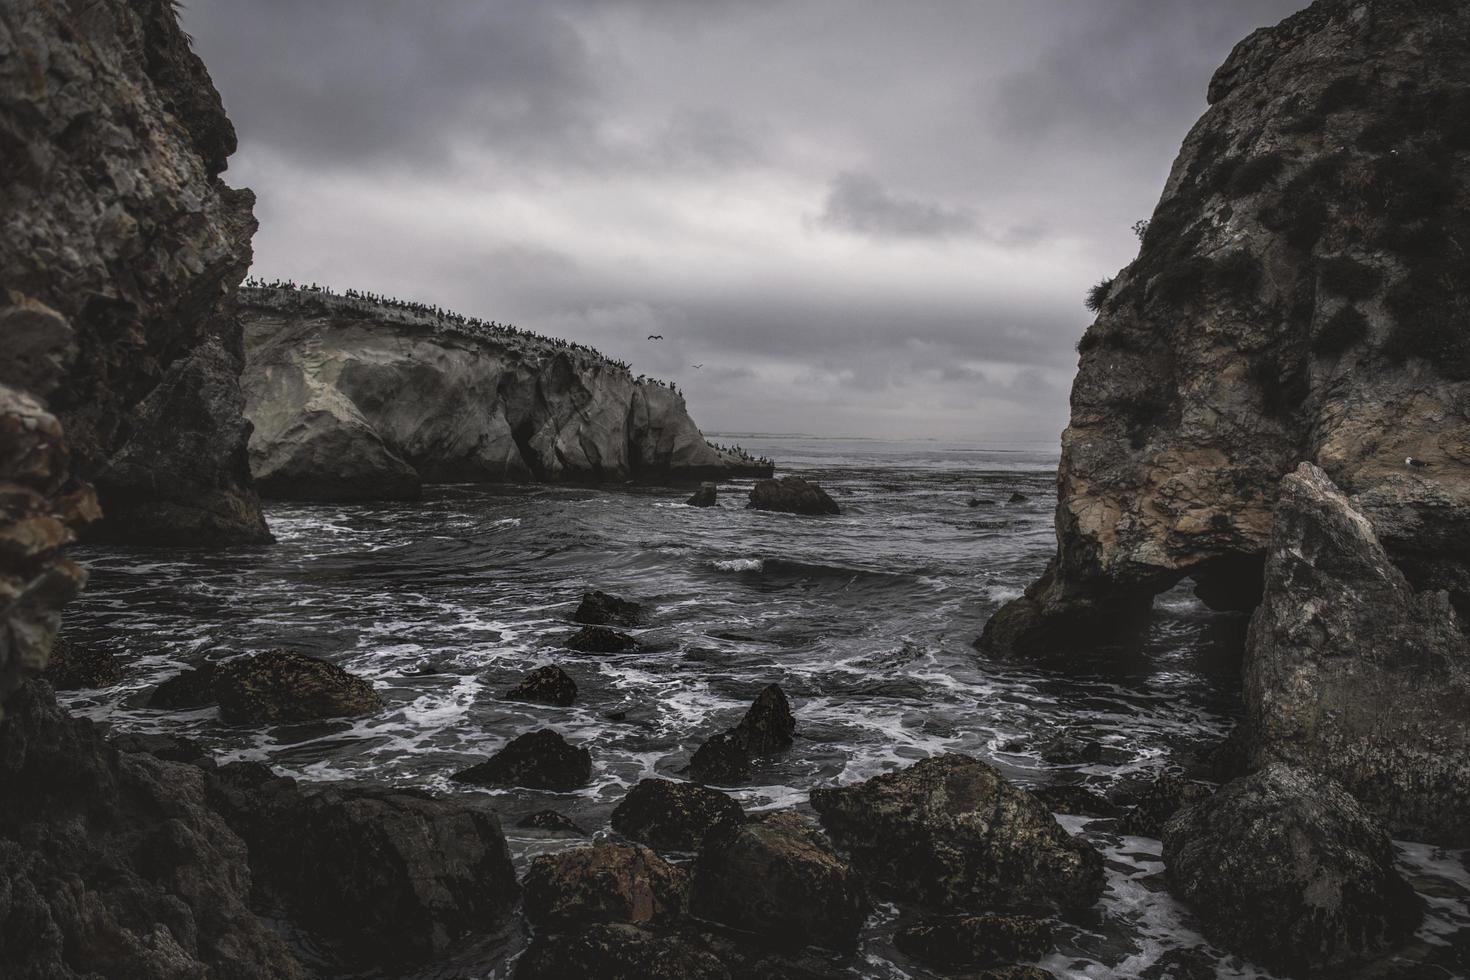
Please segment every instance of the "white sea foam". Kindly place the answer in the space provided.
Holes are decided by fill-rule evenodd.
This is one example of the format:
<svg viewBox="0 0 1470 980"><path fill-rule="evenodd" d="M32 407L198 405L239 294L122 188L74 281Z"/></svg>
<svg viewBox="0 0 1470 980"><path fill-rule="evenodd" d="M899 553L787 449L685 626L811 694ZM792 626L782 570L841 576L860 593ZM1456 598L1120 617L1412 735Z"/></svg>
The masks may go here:
<svg viewBox="0 0 1470 980"><path fill-rule="evenodd" d="M759 572L764 570L764 560L756 558L739 558L733 559L716 560L712 563L715 568L722 571L739 572Z"/></svg>

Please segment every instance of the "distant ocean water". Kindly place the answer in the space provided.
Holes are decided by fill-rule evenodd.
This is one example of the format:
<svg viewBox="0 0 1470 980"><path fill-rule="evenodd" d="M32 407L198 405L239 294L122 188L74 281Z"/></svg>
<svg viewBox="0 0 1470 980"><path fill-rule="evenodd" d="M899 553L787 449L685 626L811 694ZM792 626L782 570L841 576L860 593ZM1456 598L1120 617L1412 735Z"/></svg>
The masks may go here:
<svg viewBox="0 0 1470 980"><path fill-rule="evenodd" d="M809 518L745 511L749 480L722 484L717 509L687 507L688 490L543 486L436 486L417 504L269 505L275 546L217 552L79 549L93 580L66 616L68 636L110 643L126 663L122 686L68 697L72 708L125 730L164 731L199 738L223 760L256 759L303 779L369 778L451 792L447 776L529 730L549 726L593 751L594 782L581 792L481 791L500 813L516 859L577 843L514 828L518 816L550 807L597 831L630 785L649 775L677 777L700 740L735 722L762 686L778 682L793 701L799 728L795 748L758 770L752 787L734 792L749 809L804 805L811 787L853 782L951 750L985 757L1022 785L1082 784L1099 791L1151 777L1175 753L1205 750L1228 731L1238 710L1242 617L1208 612L1183 588L1160 597L1145 653L1123 665L1094 663L1079 673L987 661L970 646L991 611L1035 580L1052 551L1056 446L731 435L710 437L777 459L778 474L815 478L842 504L841 517ZM1042 964L1062 977L1255 977L1268 975L1209 946L1163 887L1158 842L1118 835L1083 818L1063 817L1065 827L1088 835L1108 856L1109 889L1101 906L1062 928L1060 949ZM324 656L374 681L389 709L369 719L263 730L224 726L212 709L163 713L140 707L145 691L195 658L278 646ZM1410 954L1425 976L1455 976L1470 939L1470 875L1459 853L1401 844L1402 863L1430 904L1430 916ZM609 656L576 654L558 647L578 598L590 588L638 599L651 614L642 652ZM510 703L498 696L528 670L552 662L569 671L581 692L572 709ZM894 909L881 907L851 968L857 978L929 978L880 937ZM1061 767L1044 764L1038 748L1063 729L1104 745L1105 762ZM503 958L477 965L478 976L508 976Z"/></svg>

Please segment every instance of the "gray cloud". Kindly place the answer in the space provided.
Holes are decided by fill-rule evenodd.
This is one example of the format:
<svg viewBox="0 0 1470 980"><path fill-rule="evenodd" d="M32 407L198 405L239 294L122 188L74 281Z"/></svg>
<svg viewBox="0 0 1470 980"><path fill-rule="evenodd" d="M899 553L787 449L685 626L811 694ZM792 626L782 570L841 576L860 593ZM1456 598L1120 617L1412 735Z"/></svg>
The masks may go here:
<svg viewBox="0 0 1470 980"><path fill-rule="evenodd" d="M867 174L845 173L833 178L818 222L830 228L878 237L937 238L973 235L980 230L974 213L962 208L948 208L932 202L892 193Z"/></svg>

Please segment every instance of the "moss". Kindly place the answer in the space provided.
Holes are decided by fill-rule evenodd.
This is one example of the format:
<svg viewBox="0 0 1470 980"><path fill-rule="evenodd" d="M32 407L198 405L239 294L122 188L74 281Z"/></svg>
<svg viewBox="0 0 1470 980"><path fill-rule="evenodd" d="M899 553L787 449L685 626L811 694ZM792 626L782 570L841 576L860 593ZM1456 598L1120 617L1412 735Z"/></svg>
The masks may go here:
<svg viewBox="0 0 1470 980"><path fill-rule="evenodd" d="M1335 256L1322 261L1319 267L1319 277L1322 288L1328 292L1352 300L1361 300L1369 298L1377 292L1383 281L1383 276L1380 270L1347 256Z"/></svg>
<svg viewBox="0 0 1470 980"><path fill-rule="evenodd" d="M1470 303L1455 290L1456 278L1451 270L1437 263L1416 267L1409 277L1391 288L1385 298L1385 304L1394 318L1394 324L1384 348L1384 353L1395 360L1419 358L1431 364L1445 378L1455 381L1470 380Z"/></svg>
<svg viewBox="0 0 1470 980"><path fill-rule="evenodd" d="M1352 305L1343 307L1321 326L1312 340L1312 353L1322 357L1335 357L1362 343L1368 337L1369 327L1366 317Z"/></svg>
<svg viewBox="0 0 1470 980"><path fill-rule="evenodd" d="M1108 277L1095 284L1088 292L1085 302L1086 309L1094 313L1099 313L1104 305L1115 281L1115 277Z"/></svg>
<svg viewBox="0 0 1470 980"><path fill-rule="evenodd" d="M1156 276L1151 287L1152 295L1170 306L1184 306L1203 298L1214 264L1207 259L1195 256L1167 264L1162 272Z"/></svg>
<svg viewBox="0 0 1470 980"><path fill-rule="evenodd" d="M1248 159L1234 168L1228 180L1227 190L1231 196L1238 197L1258 192L1278 177L1285 167L1285 156L1279 152L1274 151Z"/></svg>

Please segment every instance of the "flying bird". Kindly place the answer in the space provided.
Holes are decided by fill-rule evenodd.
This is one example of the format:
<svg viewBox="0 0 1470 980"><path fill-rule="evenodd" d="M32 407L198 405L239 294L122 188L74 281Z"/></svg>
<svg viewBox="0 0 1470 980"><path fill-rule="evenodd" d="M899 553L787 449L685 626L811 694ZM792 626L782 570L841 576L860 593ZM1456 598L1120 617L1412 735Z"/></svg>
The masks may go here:
<svg viewBox="0 0 1470 980"><path fill-rule="evenodd" d="M693 368L697 370L702 368L703 364L701 363L699 364L695 364L691 365Z"/></svg>
<svg viewBox="0 0 1470 980"><path fill-rule="evenodd" d="M651 334L646 338L649 340L663 340L663 335L659 334Z"/></svg>
<svg viewBox="0 0 1470 980"><path fill-rule="evenodd" d="M1431 464L1410 456L1405 458L1404 462L1406 466L1415 467L1427 467Z"/></svg>

